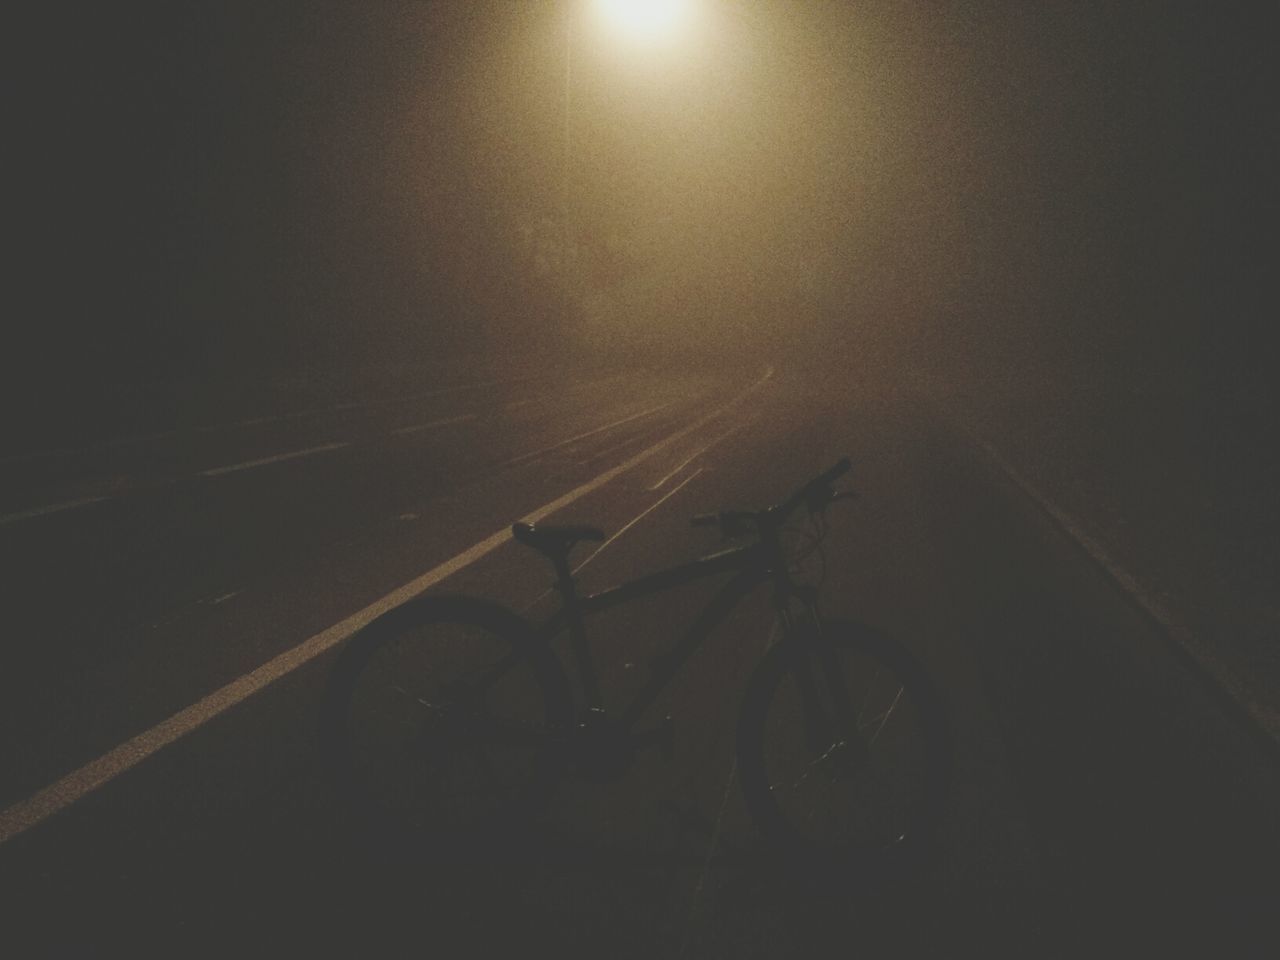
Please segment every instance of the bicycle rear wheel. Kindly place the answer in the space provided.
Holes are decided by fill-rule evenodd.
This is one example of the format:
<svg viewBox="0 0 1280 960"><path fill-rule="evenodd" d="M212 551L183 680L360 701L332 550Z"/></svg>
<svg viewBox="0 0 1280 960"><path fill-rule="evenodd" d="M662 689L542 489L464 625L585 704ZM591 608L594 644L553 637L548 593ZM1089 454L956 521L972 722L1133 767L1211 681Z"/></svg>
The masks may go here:
<svg viewBox="0 0 1280 960"><path fill-rule="evenodd" d="M517 844L556 779L557 743L571 722L572 708L565 677L557 659L525 622L501 606L461 597L425 597L409 602L373 622L350 641L333 668L322 712L321 743L330 777L348 807L357 833L382 857L412 859L424 854L472 859L490 849L501 856Z"/></svg>
<svg viewBox="0 0 1280 960"><path fill-rule="evenodd" d="M739 775L748 809L774 851L804 870L818 870L826 880L834 870L851 879L871 879L912 862L923 851L939 811L947 775L947 735L941 703L926 673L904 647L866 626L843 620L795 633L770 649L749 682L738 729Z"/></svg>

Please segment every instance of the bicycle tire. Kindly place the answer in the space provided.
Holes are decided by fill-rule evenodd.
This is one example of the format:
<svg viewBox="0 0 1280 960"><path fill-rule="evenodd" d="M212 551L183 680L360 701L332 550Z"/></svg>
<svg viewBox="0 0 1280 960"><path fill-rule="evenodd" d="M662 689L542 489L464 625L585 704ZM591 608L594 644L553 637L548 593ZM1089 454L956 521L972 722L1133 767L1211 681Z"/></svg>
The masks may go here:
<svg viewBox="0 0 1280 960"><path fill-rule="evenodd" d="M818 632L809 628L772 646L749 680L737 729L738 772L746 806L771 851L790 864L827 882L834 875L851 880L878 880L919 860L929 848L949 775L949 737L942 703L927 673L902 645L867 626L849 621L829 621ZM801 692L805 670L812 678L816 698L805 698ZM833 677L845 677L843 710L834 705L839 696ZM805 703L816 699L818 710L806 710Z"/></svg>
<svg viewBox="0 0 1280 960"><path fill-rule="evenodd" d="M519 846L557 778L561 732L571 725L573 710L568 684L559 661L528 623L501 605L466 597L419 597L379 617L349 640L333 666L321 711L320 740L325 769L350 818L354 834L381 859L410 860L421 858L474 860L489 851L503 857Z"/></svg>

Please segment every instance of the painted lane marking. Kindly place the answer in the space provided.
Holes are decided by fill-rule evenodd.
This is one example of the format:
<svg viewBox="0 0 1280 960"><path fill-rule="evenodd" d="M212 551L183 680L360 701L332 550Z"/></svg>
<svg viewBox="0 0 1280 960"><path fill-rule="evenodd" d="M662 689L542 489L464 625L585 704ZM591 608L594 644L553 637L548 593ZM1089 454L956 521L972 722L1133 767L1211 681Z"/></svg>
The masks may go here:
<svg viewBox="0 0 1280 960"><path fill-rule="evenodd" d="M297 458L344 448L352 445L345 442L324 445L201 471L198 476L215 477ZM0 526L114 499L110 496L94 496L30 509L0 516ZM502 466L512 466L598 433L658 411L675 402L666 403L553 445L508 461ZM439 427L478 419L478 415L472 413L394 429L390 435L403 436ZM633 437L585 461L580 466L600 459L642 439ZM283 418L259 418L251 421L242 421L238 425L269 422ZM356 406L349 404L329 410L347 409Z"/></svg>
<svg viewBox="0 0 1280 960"><path fill-rule="evenodd" d="M1134 604L1148 616L1199 670L1217 685L1219 692L1241 709L1258 730L1269 739L1272 746L1280 745L1280 711L1254 698L1248 688L1237 676L1234 670L1212 653L1146 585L1115 560L1099 541L1087 533L1082 525L1046 495L1006 459L992 443L972 433L965 426L957 424L962 434L985 452L995 466L1071 540L1089 557Z"/></svg>
<svg viewBox="0 0 1280 960"><path fill-rule="evenodd" d="M610 446L599 452L591 455L577 463L578 466L586 466L611 456L630 446L642 443L646 441L658 431L652 429L641 431L620 442ZM699 402L709 391L703 391L696 396Z"/></svg>
<svg viewBox="0 0 1280 960"><path fill-rule="evenodd" d="M700 468L649 506L642 511L602 543L571 571L575 575L603 551L622 536L642 519L673 496L704 471ZM556 589L554 586L547 589L537 597L522 607L522 612L527 612L551 594Z"/></svg>
<svg viewBox="0 0 1280 960"><path fill-rule="evenodd" d="M313 455L319 453L345 448L351 445L346 442L338 442L290 452L202 471L198 475L206 477L215 477L267 465Z"/></svg>
<svg viewBox="0 0 1280 960"><path fill-rule="evenodd" d="M0 517L0 525L4 525L81 507L111 499L107 496L93 496L34 508L6 515Z"/></svg>
<svg viewBox="0 0 1280 960"><path fill-rule="evenodd" d="M704 471L700 468L636 516L603 542L572 570L576 574L608 547L621 537L637 523L672 497Z"/></svg>
<svg viewBox="0 0 1280 960"><path fill-rule="evenodd" d="M758 418L758 414L750 417L709 442L687 458L660 480L648 488L651 492L659 489L669 480L695 459L724 440L748 426Z"/></svg>
<svg viewBox="0 0 1280 960"><path fill-rule="evenodd" d="M562 448L594 435L601 433L656 412L672 405L675 401L673 400L593 429L556 443L521 455L504 462L501 466L506 467L517 465L542 455Z"/></svg>
<svg viewBox="0 0 1280 960"><path fill-rule="evenodd" d="M539 375L486 381L480 383L456 385L422 393L378 401L347 403L280 414L253 417L235 421L117 437L80 447L66 447L50 448L0 457L0 464L15 464L56 457L66 457L112 449L117 447L169 439L186 435L198 435L320 416L329 413L381 406L394 406L461 392L540 379Z"/></svg>
<svg viewBox="0 0 1280 960"><path fill-rule="evenodd" d="M577 466L585 466L600 460L604 460L629 446L635 445L644 441L648 436L652 436L652 432L641 431L623 441L610 446L598 453L578 462Z"/></svg>
<svg viewBox="0 0 1280 960"><path fill-rule="evenodd" d="M202 471L198 475L206 477L216 477L240 471L351 446L349 442L322 445ZM0 516L0 526L112 499L110 496L95 496L44 506ZM510 466L605 430L656 411L670 405L670 402L543 449L517 458L502 466ZM452 424L477 420L479 415L472 413L394 429L390 435L402 436ZM270 418L260 418L255 421L243 421L240 425L269 422ZM330 410L346 409L355 405L344 405Z"/></svg>
<svg viewBox="0 0 1280 960"><path fill-rule="evenodd" d="M342 643L373 620L489 554L512 538L509 525L353 614L222 687L10 807L0 812L0 845L39 824L260 691ZM533 524L605 485L731 409L769 380L774 371L770 366L760 378L727 403L568 493L519 519Z"/></svg>
<svg viewBox="0 0 1280 960"><path fill-rule="evenodd" d="M477 419L477 414L466 414L458 416L436 420L431 422L398 428L391 431L393 435L407 435L455 423L470 421Z"/></svg>

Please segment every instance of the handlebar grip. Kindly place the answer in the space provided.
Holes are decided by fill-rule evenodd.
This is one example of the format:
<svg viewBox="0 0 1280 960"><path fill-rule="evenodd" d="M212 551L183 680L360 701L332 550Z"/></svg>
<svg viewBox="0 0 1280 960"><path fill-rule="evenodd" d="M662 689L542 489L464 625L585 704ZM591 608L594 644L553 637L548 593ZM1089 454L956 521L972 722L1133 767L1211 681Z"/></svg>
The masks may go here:
<svg viewBox="0 0 1280 960"><path fill-rule="evenodd" d="M832 482L850 470L852 462L847 457L841 459L829 469L811 480L798 490L786 501L772 509L772 514L776 517L784 519L802 503L811 498L818 492L828 490Z"/></svg>

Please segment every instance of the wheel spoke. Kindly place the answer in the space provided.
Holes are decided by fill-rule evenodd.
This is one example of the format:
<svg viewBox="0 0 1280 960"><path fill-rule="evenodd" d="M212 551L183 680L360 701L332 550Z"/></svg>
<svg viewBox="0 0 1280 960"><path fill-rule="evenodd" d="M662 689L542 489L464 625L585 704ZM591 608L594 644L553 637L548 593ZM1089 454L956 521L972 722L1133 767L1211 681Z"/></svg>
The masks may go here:
<svg viewBox="0 0 1280 960"><path fill-rule="evenodd" d="M807 764L807 768L803 774L791 784L791 791L798 790L801 785L815 769L824 765L836 752L846 745L847 741L839 740L834 743L821 755ZM770 790L778 789L775 785L770 785Z"/></svg>
<svg viewBox="0 0 1280 960"><path fill-rule="evenodd" d="M900 685L893 701L886 710L871 721L873 724L877 719L881 721L868 742L868 747L873 746L883 730L885 726L900 702L904 689ZM864 727L860 727L859 730L865 729Z"/></svg>
<svg viewBox="0 0 1280 960"><path fill-rule="evenodd" d="M904 648L864 627L836 622L827 624L816 657L810 644L782 642L767 655L749 684L739 728L739 763L746 805L768 840L787 852L855 866L855 861L895 856L912 845L900 841L919 835L935 813L941 775L943 733L936 724L936 699L926 677Z"/></svg>

